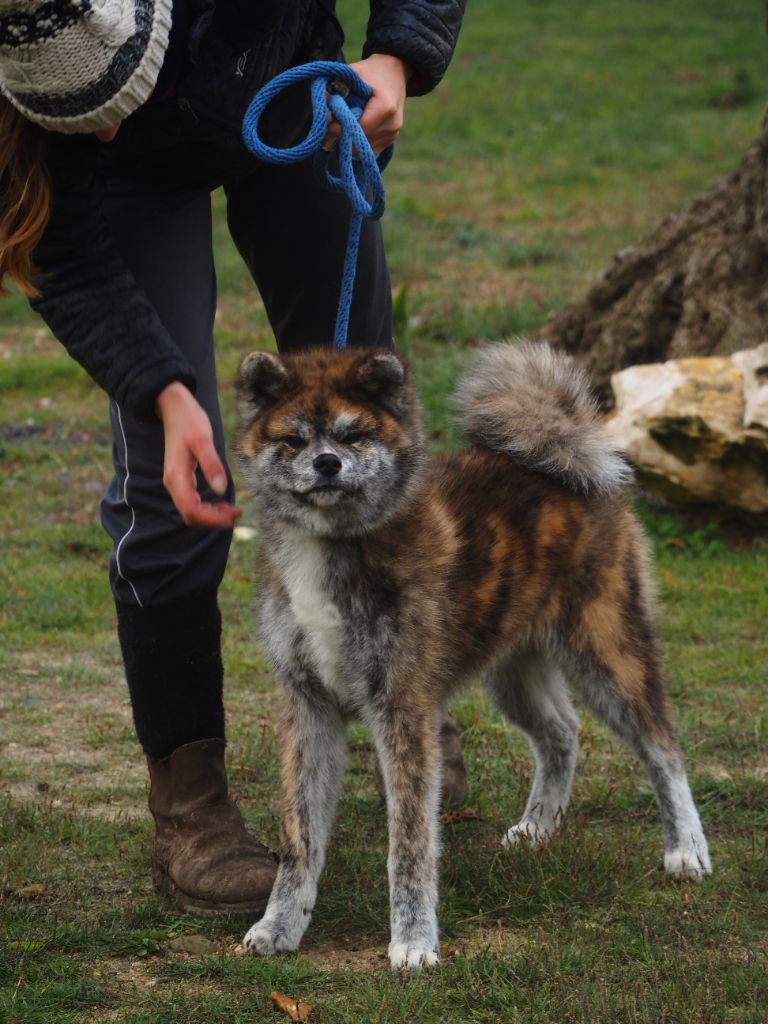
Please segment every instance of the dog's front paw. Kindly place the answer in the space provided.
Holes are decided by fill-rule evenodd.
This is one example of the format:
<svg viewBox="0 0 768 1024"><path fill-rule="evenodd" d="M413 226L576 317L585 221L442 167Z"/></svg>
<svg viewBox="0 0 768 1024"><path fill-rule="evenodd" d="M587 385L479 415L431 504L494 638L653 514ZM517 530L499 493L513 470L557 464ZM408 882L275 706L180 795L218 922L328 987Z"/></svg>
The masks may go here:
<svg viewBox="0 0 768 1024"><path fill-rule="evenodd" d="M399 971L407 970L413 972L418 972L424 967L436 967L439 963L439 954L437 949L428 949L402 942L391 943L389 950L389 955L392 971Z"/></svg>
<svg viewBox="0 0 768 1024"><path fill-rule="evenodd" d="M683 879L698 880L711 873L712 869L706 842L702 837L681 845L665 854L664 863L665 869L668 874L674 877Z"/></svg>
<svg viewBox="0 0 768 1024"><path fill-rule="evenodd" d="M553 825L551 829L545 828L540 821L523 819L517 824L509 828L501 840L503 848L510 849L521 846L527 845L533 848L543 847L550 839L555 829Z"/></svg>
<svg viewBox="0 0 768 1024"><path fill-rule="evenodd" d="M299 948L304 929L281 926L279 921L263 919L250 928L244 937L242 945L245 951L254 954L265 956L283 952L292 952Z"/></svg>
<svg viewBox="0 0 768 1024"><path fill-rule="evenodd" d="M267 925L262 921L254 925L249 929L244 938L242 944L244 950L249 953L256 955L268 956L277 952L276 937L272 928Z"/></svg>
<svg viewBox="0 0 768 1024"><path fill-rule="evenodd" d="M303 906L300 901L294 901L287 904L278 903L267 908L265 916L250 928L244 938L242 945L247 952L266 956L276 953L296 951L311 920L311 907Z"/></svg>

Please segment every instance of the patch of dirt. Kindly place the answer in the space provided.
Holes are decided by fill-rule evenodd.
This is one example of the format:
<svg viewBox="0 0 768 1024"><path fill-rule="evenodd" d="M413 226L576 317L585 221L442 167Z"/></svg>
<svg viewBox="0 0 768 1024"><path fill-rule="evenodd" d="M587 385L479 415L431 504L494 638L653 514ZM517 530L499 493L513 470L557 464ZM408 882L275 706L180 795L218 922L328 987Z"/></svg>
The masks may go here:
<svg viewBox="0 0 768 1024"><path fill-rule="evenodd" d="M157 986L161 981L149 972L152 962L152 958L139 960L124 958L115 958L98 964L93 968L93 975L108 987L127 988L137 988L143 990L148 990Z"/></svg>
<svg viewBox="0 0 768 1024"><path fill-rule="evenodd" d="M498 922L495 926L482 925L462 935L453 941L443 943L442 955L445 960L453 956L469 958L485 952L496 958L504 958L530 944L531 940L529 933L502 927Z"/></svg>
<svg viewBox="0 0 768 1024"><path fill-rule="evenodd" d="M131 714L121 668L87 654L65 655L54 658L27 652L19 655L13 672L3 682L0 698L0 714L5 722L0 792L16 800L65 809L76 809L78 813L122 819L146 813L142 801L129 795L133 790L143 791L146 772L138 743L130 748L123 738L132 730ZM67 674L88 678L81 686L60 685Z"/></svg>
<svg viewBox="0 0 768 1024"><path fill-rule="evenodd" d="M742 755L737 767L730 766L708 759L702 766L703 772L715 781L726 782L739 781L743 783L751 780L761 782L768 778L768 755L759 754L753 757Z"/></svg>
<svg viewBox="0 0 768 1024"><path fill-rule="evenodd" d="M339 939L301 950L302 958L307 960L320 970L331 971L342 970L355 973L369 973L388 968L387 939L383 938L378 944L368 944L371 940L362 939L364 945L352 944Z"/></svg>
<svg viewBox="0 0 768 1024"><path fill-rule="evenodd" d="M0 678L0 754L0 793L17 801L114 820L146 817L147 770L142 752L134 733L128 693L115 642L113 650L53 655L30 651L17 653L13 667ZM229 758L230 781L236 794L243 779L255 786L260 773L250 756L251 748L277 761L275 693L233 686L227 696L228 719L234 723L249 723L245 738L230 729Z"/></svg>
<svg viewBox="0 0 768 1024"><path fill-rule="evenodd" d="M329 971L340 970L356 973L368 973L388 968L387 937L382 935L378 942L372 937L362 937L354 943L341 937L315 945L311 943L301 949L301 956L319 969ZM449 940L443 939L441 943L441 957L444 962L456 957L469 958L482 953L502 959L530 944L532 940L526 932L504 928L499 924L492 926L483 924Z"/></svg>
<svg viewBox="0 0 768 1024"><path fill-rule="evenodd" d="M171 982L167 979L153 975L153 966L158 960L154 957L143 959L117 958L98 962L94 965L92 973L101 986L109 992L116 992L124 1005L111 1010L102 1007L82 1017L83 1024L103 1024L110 1021L120 1021L141 1006L142 997L149 995L155 989L162 990L164 1003L171 1006L174 990L182 991L186 997L217 991L216 986L202 982L197 983L187 979L177 982Z"/></svg>

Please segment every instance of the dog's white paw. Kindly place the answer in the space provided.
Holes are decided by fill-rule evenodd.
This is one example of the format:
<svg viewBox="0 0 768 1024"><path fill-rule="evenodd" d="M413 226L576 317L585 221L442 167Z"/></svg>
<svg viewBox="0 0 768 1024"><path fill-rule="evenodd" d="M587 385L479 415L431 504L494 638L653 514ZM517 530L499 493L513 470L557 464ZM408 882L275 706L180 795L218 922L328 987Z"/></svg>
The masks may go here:
<svg viewBox="0 0 768 1024"><path fill-rule="evenodd" d="M706 842L703 838L698 841L693 840L689 843L684 844L665 854L664 861L665 870L671 876L683 879L700 880L706 875L711 873L712 869Z"/></svg>
<svg viewBox="0 0 768 1024"><path fill-rule="evenodd" d="M413 972L418 972L424 967L436 967L439 963L439 954L437 949L428 949L402 942L391 943L389 950L389 955L392 971L400 971L407 970Z"/></svg>
<svg viewBox="0 0 768 1024"><path fill-rule="evenodd" d="M526 845L536 848L543 846L549 841L555 829L554 824L550 830L543 826L540 821L531 819L522 819L518 824L511 826L502 839L502 846L508 849Z"/></svg>
<svg viewBox="0 0 768 1024"><path fill-rule="evenodd" d="M304 930L292 929L287 930L277 927L276 923L263 919L251 927L244 937L242 944L245 951L252 954L267 956L282 952L291 952L298 949Z"/></svg>
<svg viewBox="0 0 768 1024"><path fill-rule="evenodd" d="M249 953L265 956L274 954L277 951L275 935L271 928L262 922L258 922L249 929L244 938L242 944L244 950Z"/></svg>

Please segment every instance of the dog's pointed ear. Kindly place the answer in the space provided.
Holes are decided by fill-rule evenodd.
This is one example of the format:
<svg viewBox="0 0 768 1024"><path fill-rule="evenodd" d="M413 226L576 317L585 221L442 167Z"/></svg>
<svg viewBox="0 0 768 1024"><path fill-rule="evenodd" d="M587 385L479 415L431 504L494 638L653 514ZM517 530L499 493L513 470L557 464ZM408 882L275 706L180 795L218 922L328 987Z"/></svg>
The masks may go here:
<svg viewBox="0 0 768 1024"><path fill-rule="evenodd" d="M354 380L368 397L398 417L403 413L405 402L406 378L407 374L405 364L394 352L380 350L367 353L358 360L353 369Z"/></svg>
<svg viewBox="0 0 768 1024"><path fill-rule="evenodd" d="M235 382L238 406L241 420L249 420L274 404L288 388L290 381L290 372L278 355L272 353L256 351L245 356L240 365Z"/></svg>

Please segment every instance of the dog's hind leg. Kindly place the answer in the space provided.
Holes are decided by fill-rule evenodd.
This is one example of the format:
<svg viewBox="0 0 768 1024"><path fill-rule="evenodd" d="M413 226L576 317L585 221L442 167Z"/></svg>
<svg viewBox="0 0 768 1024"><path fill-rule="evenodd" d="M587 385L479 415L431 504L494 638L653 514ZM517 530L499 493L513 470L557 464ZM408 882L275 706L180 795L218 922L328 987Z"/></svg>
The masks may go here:
<svg viewBox="0 0 768 1024"><path fill-rule="evenodd" d="M484 682L496 704L504 715L526 733L536 761L535 776L522 819L508 830L503 840L504 845L511 846L524 841L537 845L546 841L560 825L569 801L572 781L578 756L578 718L565 688L560 671L543 652L527 652L508 656L497 663L486 674Z"/></svg>
<svg viewBox="0 0 768 1024"><path fill-rule="evenodd" d="M249 930L242 943L246 951L266 954L297 949L310 921L316 898L318 880L324 863L325 853L345 762L345 726L337 706L329 696L317 694L310 698L290 692L286 696L286 707L282 722L282 838L278 873L264 917Z"/></svg>
<svg viewBox="0 0 768 1024"><path fill-rule="evenodd" d="M650 607L639 565L627 558L619 585L614 584L581 609L579 619L572 627L564 649L564 666L570 678L597 714L634 749L647 771L654 790L662 821L665 846L664 866L671 875L698 878L712 871L707 844L689 786L669 709L663 672Z"/></svg>
<svg viewBox="0 0 768 1024"><path fill-rule="evenodd" d="M383 777L387 803L389 831L388 869L390 893L391 937L389 955L392 969L417 971L426 966L435 966L439 960L437 915L438 812L441 786L440 710L398 706L388 707L371 721L372 733Z"/></svg>

